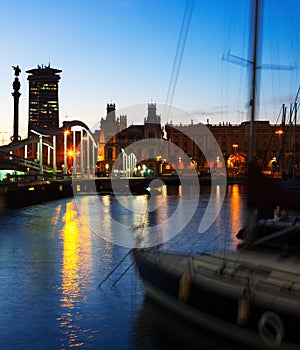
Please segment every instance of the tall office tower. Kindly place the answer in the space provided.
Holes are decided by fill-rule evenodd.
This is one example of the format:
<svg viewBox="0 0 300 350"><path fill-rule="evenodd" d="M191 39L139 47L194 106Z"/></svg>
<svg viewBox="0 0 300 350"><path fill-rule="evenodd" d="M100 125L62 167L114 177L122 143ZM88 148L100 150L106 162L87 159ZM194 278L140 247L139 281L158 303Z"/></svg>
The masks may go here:
<svg viewBox="0 0 300 350"><path fill-rule="evenodd" d="M50 64L47 66L39 66L35 69L29 70L25 72L31 75L28 76L29 86L29 110L28 133L28 137L33 134L30 131L32 125L49 129L59 127L59 116L58 93L58 83L61 77L57 74L63 72L61 70L50 68Z"/></svg>

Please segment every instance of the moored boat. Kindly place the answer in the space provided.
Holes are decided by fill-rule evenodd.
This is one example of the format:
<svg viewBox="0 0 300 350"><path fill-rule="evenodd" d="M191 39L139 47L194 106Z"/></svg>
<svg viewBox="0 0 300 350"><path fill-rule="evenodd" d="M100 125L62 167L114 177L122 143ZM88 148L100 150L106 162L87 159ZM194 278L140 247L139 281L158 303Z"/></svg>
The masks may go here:
<svg viewBox="0 0 300 350"><path fill-rule="evenodd" d="M204 254L193 256L164 251L152 250L137 250L134 254L136 263L148 296L164 307L181 316L188 321L242 344L256 348L275 347L281 349L296 349L300 346L298 334L300 323L300 283L299 258L290 257L278 259L278 255L270 252L268 255L246 250L241 253L233 252L227 255L225 260L223 254Z"/></svg>
<svg viewBox="0 0 300 350"><path fill-rule="evenodd" d="M147 295L161 305L191 322L243 345L258 349L274 348L283 349L300 349L300 338L298 332L300 325L300 227L298 219L298 210L300 214L300 193L276 187L270 182L266 183L261 176L258 167L249 165L248 182L248 218L246 227L239 234L241 242L236 251L210 254L182 254L157 248L135 249L133 255ZM258 21L259 0L255 0L254 37L254 44L252 64L251 121L249 148L249 159L252 165L255 155L255 136L253 132L255 117L255 110L257 55L256 42L258 35ZM289 213L288 217L283 215L279 218L274 218L274 208L281 204Z"/></svg>

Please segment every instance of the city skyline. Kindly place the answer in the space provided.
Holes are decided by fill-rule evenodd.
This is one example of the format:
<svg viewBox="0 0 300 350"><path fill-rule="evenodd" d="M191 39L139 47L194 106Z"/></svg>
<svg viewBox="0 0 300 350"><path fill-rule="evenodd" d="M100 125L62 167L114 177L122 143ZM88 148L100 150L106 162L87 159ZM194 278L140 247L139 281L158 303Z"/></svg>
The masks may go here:
<svg viewBox="0 0 300 350"><path fill-rule="evenodd" d="M213 122L228 121L232 123L240 123L247 120L247 104L248 96L247 69L221 59L229 51L234 55L247 59L248 55L249 1L176 1L95 1L54 1L50 4L33 1L9 3L2 2L0 27L2 32L1 41L2 47L7 49L0 65L1 82L0 87L1 102L0 106L1 132L8 132L3 136L7 140L13 131L13 104L12 91L13 73L12 66L19 65L22 71L20 75L21 88L20 107L20 136L27 137L28 113L28 83L26 71L43 64L62 70L59 95L60 121L80 119L92 128L106 115L106 103L115 103L117 108L151 102L159 104L170 103L195 115L194 122ZM300 66L300 42L296 19L300 13L300 3L296 0L265 0L263 32L263 44L262 64ZM262 73L261 119L275 123L282 103L293 103L300 82L298 69L288 71L267 70ZM167 97L177 47L183 48L181 65L177 63L178 73L173 98ZM179 37L186 4L188 10L193 9L189 27L184 44L180 47ZM145 112L137 119L128 114L128 124L142 122ZM167 122L162 110L157 110L162 116L162 123ZM189 123L190 119L181 121Z"/></svg>

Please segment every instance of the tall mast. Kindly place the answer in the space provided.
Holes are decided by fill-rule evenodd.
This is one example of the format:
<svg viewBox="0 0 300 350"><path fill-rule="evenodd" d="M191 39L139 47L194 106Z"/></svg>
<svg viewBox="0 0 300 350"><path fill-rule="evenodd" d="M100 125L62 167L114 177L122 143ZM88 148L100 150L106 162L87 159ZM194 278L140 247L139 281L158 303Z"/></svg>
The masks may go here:
<svg viewBox="0 0 300 350"><path fill-rule="evenodd" d="M250 162L254 160L255 154L256 143L255 122L258 104L258 78L257 74L258 64L260 57L260 53L261 43L260 45L261 33L260 31L261 27L261 4L262 0L254 0L253 14L253 32L252 53L251 68L252 72L251 77L251 94L250 98L251 112L249 140L249 156L248 158Z"/></svg>
<svg viewBox="0 0 300 350"><path fill-rule="evenodd" d="M258 63L260 55L260 44L261 34L260 30L261 2L263 0L253 0L253 10L251 14L252 16L253 22L251 22L251 29L253 28L252 37L250 32L250 37L253 41L252 50L252 60L250 60L251 73L251 94L250 98L251 114L249 136L249 147L248 162L250 163L254 161L255 157L256 140L255 133L255 122L257 110L258 102L258 80L257 73ZM251 245L255 240L257 224L257 210L253 207L248 207L247 224L247 245ZM251 50L251 40L249 46Z"/></svg>

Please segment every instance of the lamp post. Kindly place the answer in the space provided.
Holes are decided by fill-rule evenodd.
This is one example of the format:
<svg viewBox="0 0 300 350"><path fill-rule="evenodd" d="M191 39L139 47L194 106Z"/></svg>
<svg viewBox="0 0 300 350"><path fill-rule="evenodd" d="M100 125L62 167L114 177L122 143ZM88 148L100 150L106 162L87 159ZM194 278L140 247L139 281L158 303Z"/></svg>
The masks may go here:
<svg viewBox="0 0 300 350"><path fill-rule="evenodd" d="M76 177L77 168L76 157L76 132L77 131L73 130L73 150L74 154L73 161L73 167L72 176L75 176Z"/></svg>
<svg viewBox="0 0 300 350"><path fill-rule="evenodd" d="M92 164L93 174L94 172L96 162L95 157L95 150L97 150L97 146L95 142L92 140L93 147L92 148Z"/></svg>
<svg viewBox="0 0 300 350"><path fill-rule="evenodd" d="M89 141L89 135L87 135L87 141L86 145L87 153L87 174L89 178L90 175L90 156Z"/></svg>
<svg viewBox="0 0 300 350"><path fill-rule="evenodd" d="M57 170L56 165L56 135L53 135L53 141L52 139L53 145L53 174L55 174Z"/></svg>
<svg viewBox="0 0 300 350"><path fill-rule="evenodd" d="M234 153L236 156L237 152L238 144L233 144L232 146L234 149L235 150Z"/></svg>
<svg viewBox="0 0 300 350"><path fill-rule="evenodd" d="M67 174L67 136L69 133L68 129L67 131L66 129L64 132L64 174Z"/></svg>
<svg viewBox="0 0 300 350"><path fill-rule="evenodd" d="M127 161L127 157L125 152L123 148L121 149L122 155L122 159L123 173L123 177L126 177L126 171Z"/></svg>
<svg viewBox="0 0 300 350"><path fill-rule="evenodd" d="M83 129L81 129L80 134L80 172L82 178L84 171L84 142L83 133Z"/></svg>

